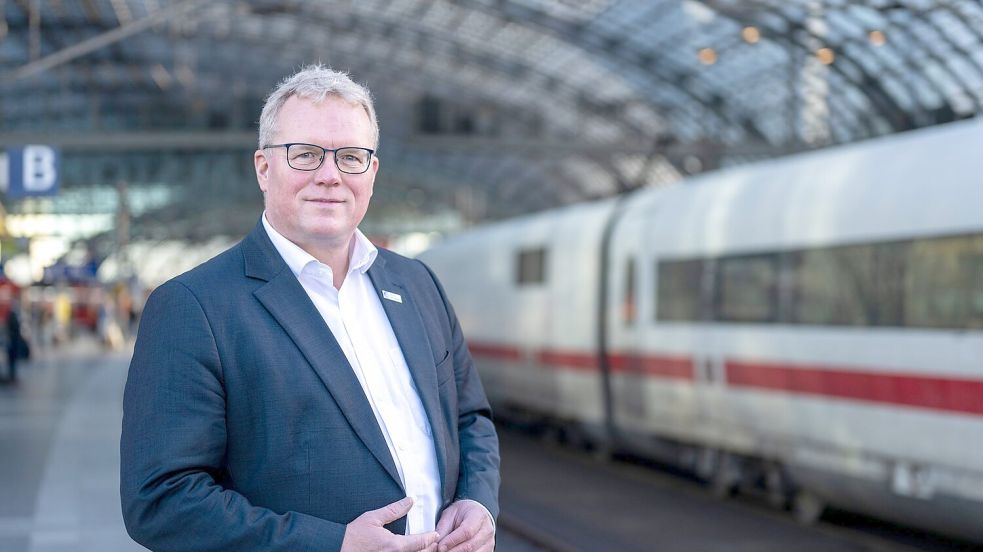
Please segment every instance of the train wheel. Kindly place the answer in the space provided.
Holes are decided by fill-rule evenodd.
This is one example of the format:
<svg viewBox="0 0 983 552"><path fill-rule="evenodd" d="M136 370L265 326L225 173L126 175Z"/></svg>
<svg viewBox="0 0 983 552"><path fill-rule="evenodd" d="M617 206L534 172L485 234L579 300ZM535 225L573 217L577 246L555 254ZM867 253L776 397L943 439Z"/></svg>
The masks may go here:
<svg viewBox="0 0 983 552"><path fill-rule="evenodd" d="M800 523L807 525L811 525L817 522L822 515L826 507L826 503L821 498L811 491L807 489L800 489L792 496L792 510L794 518Z"/></svg>
<svg viewBox="0 0 983 552"><path fill-rule="evenodd" d="M742 475L741 465L739 459L730 453L720 452L710 482L711 491L713 495L719 498L726 498L734 495L741 481Z"/></svg>
<svg viewBox="0 0 983 552"><path fill-rule="evenodd" d="M693 462L693 470L699 478L707 482L711 481L718 465L720 452L715 449L704 447L695 451Z"/></svg>
<svg viewBox="0 0 983 552"><path fill-rule="evenodd" d="M785 475L781 465L777 463L769 463L765 466L764 473L764 487L767 501L769 505L778 509L783 509L788 508L790 504L791 488L787 476Z"/></svg>
<svg viewBox="0 0 983 552"><path fill-rule="evenodd" d="M698 475L706 481L711 492L715 497L726 498L734 495L741 481L742 475L742 468L740 459L734 455L717 449L704 449L701 453L701 457L698 461L697 470Z"/></svg>

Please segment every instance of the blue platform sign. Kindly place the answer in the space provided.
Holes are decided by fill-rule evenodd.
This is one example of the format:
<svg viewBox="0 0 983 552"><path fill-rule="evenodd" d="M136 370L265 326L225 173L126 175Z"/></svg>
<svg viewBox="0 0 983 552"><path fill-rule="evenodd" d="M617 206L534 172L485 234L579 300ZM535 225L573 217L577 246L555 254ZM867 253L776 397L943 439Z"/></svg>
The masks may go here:
<svg viewBox="0 0 983 552"><path fill-rule="evenodd" d="M45 145L27 145L8 148L5 163L0 159L0 173L2 173L3 164L7 165L7 175L0 174L0 184L5 184L4 189L8 198L19 198L31 196L57 195L59 184L60 154L58 149ZM3 176L7 177L4 182Z"/></svg>

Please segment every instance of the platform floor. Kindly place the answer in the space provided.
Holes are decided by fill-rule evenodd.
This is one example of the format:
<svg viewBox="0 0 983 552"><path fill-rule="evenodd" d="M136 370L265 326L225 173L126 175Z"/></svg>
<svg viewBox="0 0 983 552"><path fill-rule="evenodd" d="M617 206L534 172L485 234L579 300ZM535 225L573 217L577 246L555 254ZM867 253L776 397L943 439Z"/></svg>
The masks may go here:
<svg viewBox="0 0 983 552"><path fill-rule="evenodd" d="M118 448L122 410L122 393L129 353L106 354L94 341L82 340L57 350L37 352L34 359L19 368L18 381L0 384L0 502L0 550L14 552L123 551L146 550L131 540L125 532L119 506L118 483L119 463Z"/></svg>

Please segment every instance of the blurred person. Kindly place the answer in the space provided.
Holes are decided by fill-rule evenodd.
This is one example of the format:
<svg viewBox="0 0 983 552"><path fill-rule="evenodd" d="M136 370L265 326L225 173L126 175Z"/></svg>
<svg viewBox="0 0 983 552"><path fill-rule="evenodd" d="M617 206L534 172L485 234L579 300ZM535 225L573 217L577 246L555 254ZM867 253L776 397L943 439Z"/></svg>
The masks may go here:
<svg viewBox="0 0 983 552"><path fill-rule="evenodd" d="M133 301L129 286L126 282L119 282L114 286L112 295L116 312L116 319L120 332L121 337L124 339L128 337L130 332L132 322L135 315Z"/></svg>
<svg viewBox="0 0 983 552"><path fill-rule="evenodd" d="M40 340L42 347L49 349L53 348L56 342L56 325L52 305L48 304L42 304L38 323Z"/></svg>
<svg viewBox="0 0 983 552"><path fill-rule="evenodd" d="M53 303L54 329L54 343L59 344L67 342L72 334L72 300L69 292L64 289L59 289L56 293Z"/></svg>
<svg viewBox="0 0 983 552"><path fill-rule="evenodd" d="M94 296L98 302L96 328L102 344L107 350L116 351L123 349L125 339L120 322L120 314L116 299L114 294L104 293L100 290Z"/></svg>
<svg viewBox="0 0 983 552"><path fill-rule="evenodd" d="M7 345L8 373L9 380L13 382L17 380L17 365L19 360L29 358L29 345L22 333L19 309L20 311L19 301L14 297L10 303L6 318Z"/></svg>
<svg viewBox="0 0 983 552"><path fill-rule="evenodd" d="M342 73L311 65L280 83L264 104L254 165L266 209L252 232L234 248L157 288L145 305L125 390L121 459L121 499L127 531L145 547L164 550L449 550L492 551L498 506L499 468L498 442L488 404L453 310L436 278L424 264L373 246L357 228L367 210L378 168L378 129L370 93Z"/></svg>

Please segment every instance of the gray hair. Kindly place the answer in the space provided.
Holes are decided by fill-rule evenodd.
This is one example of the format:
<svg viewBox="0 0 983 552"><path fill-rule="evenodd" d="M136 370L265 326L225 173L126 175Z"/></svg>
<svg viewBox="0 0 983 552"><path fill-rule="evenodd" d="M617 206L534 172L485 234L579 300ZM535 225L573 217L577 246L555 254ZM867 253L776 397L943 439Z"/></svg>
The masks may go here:
<svg viewBox="0 0 983 552"><path fill-rule="evenodd" d="M351 104L360 106L365 110L373 130L373 148L378 148L379 138L379 128L371 94L367 88L353 81L347 73L333 70L318 63L304 67L296 73L283 79L268 97L263 107L259 123L259 136L258 147L261 149L272 143L279 113L286 101L292 96L296 96L318 102L329 96L337 97Z"/></svg>

